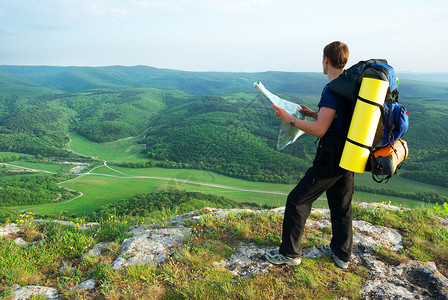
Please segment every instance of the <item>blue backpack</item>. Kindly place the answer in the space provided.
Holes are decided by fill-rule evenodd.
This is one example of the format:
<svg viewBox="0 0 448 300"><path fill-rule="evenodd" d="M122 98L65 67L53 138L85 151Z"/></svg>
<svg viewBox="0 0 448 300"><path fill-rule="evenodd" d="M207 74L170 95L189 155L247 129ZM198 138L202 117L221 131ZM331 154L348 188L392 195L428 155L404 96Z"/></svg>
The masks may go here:
<svg viewBox="0 0 448 300"><path fill-rule="evenodd" d="M382 110L382 114L381 123L383 130L381 143L376 145L380 147L384 146L388 144L392 145L406 133L408 129L409 125L409 114L406 108L402 105L395 99L387 99L384 104Z"/></svg>
<svg viewBox="0 0 448 300"><path fill-rule="evenodd" d="M400 168L408 153L407 143L400 138L407 132L409 125L409 114L405 107L398 102L398 82L393 68L385 60L372 59L367 61L361 61L348 69L344 70L340 76L329 83L330 90L344 99L353 103L357 102L357 97L363 77L367 77L384 80L389 82L389 86L383 106L378 104L381 110L381 115L373 143L369 148L370 152L370 164L368 163L366 167L366 171L371 171L373 179L377 182L388 181L398 168ZM387 156L381 156L386 148L390 148L392 154Z"/></svg>

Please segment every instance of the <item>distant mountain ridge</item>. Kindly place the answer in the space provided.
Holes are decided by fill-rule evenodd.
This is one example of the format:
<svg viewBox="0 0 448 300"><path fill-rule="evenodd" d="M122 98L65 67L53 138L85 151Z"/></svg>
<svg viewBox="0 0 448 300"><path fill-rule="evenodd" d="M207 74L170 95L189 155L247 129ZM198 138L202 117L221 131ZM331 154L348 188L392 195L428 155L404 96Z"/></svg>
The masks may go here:
<svg viewBox="0 0 448 300"><path fill-rule="evenodd" d="M117 90L129 88L154 87L152 88L181 90L194 95L223 95L240 92L255 92L252 85L256 81L266 81L274 92L285 91L289 93L319 93L327 78L320 73L299 73L277 72L246 73L210 72L195 72L161 69L145 66L134 66L130 67L120 66L96 67L61 67L39 66L0 66L0 71L25 81L63 92L76 92L97 89L112 89Z"/></svg>
<svg viewBox="0 0 448 300"><path fill-rule="evenodd" d="M77 92L102 89L119 90L133 88L150 87L167 90L180 90L197 96L210 95L224 95L242 92L255 92L252 85L256 81L262 81L272 92L295 95L320 95L322 88L327 82L326 76L321 73L313 72L280 72L272 71L255 73L235 72L201 72L183 71L168 69L161 69L142 65L136 66L77 67L41 66L26 66L0 65L0 71L24 82L63 92ZM406 73L398 73L400 80L400 91L404 97L424 97L427 93L422 91L430 90L430 97L448 97L448 73L430 73L426 74L404 72ZM423 85L425 89L415 88ZM4 80L0 76L0 83Z"/></svg>

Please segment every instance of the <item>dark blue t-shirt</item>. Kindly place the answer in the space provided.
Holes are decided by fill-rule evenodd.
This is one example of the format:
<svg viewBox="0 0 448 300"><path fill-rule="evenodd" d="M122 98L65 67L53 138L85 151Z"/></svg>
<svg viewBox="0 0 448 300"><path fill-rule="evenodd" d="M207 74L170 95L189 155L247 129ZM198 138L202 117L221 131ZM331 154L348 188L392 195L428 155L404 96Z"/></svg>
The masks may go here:
<svg viewBox="0 0 448 300"><path fill-rule="evenodd" d="M348 131L354 106L351 102L340 98L339 96L335 94L329 89L328 85L324 87L318 107L327 107L336 110L335 116L332 123L330 127L325 135L334 136L347 136Z"/></svg>

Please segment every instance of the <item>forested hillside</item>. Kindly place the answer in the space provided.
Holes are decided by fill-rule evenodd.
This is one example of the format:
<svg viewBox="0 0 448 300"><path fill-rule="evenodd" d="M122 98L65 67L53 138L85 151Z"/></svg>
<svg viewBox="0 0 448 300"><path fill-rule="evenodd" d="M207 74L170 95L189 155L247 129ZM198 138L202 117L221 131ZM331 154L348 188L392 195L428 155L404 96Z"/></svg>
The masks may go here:
<svg viewBox="0 0 448 300"><path fill-rule="evenodd" d="M211 170L223 174L255 181L293 182L303 175L303 171L309 166L311 154L314 150L308 137L301 147L302 151L295 147L291 147L282 152L275 150L276 139L278 135L279 125L278 119L272 114L271 109L264 99L252 94L238 94L227 97L196 97L187 103L176 105L170 101L167 105L171 108L160 112L151 123L151 128L144 139L149 158L163 161L165 160L182 163L184 167L188 167Z"/></svg>
<svg viewBox="0 0 448 300"><path fill-rule="evenodd" d="M159 69L144 66L126 67L119 66L105 67L48 67L0 66L0 150L47 156L65 157L72 155L66 149L68 132L74 131L93 141L101 143L146 133L144 139L148 161L164 166L206 169L231 176L260 181L289 182L297 180L311 162L315 149L315 138L308 136L301 137L298 143L280 152L275 149L279 125L268 102L259 95L252 86L254 81L262 81L269 90L297 103L304 103L314 109L326 80L324 75L317 73L298 73L278 72L244 73L193 72ZM448 181L448 150L447 124L448 84L440 74L428 75L427 79L438 78L437 82L412 80L412 74L406 74L400 82L400 101L409 109L411 126L404 138L408 141L411 153L401 173L402 176L425 182L446 186ZM142 164L126 164L135 167Z"/></svg>

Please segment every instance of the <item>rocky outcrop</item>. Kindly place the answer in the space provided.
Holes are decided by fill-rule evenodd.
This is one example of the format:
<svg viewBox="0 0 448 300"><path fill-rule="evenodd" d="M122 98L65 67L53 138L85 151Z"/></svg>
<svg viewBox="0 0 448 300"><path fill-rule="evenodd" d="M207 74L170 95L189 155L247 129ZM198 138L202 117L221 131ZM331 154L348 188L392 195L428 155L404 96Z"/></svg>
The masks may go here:
<svg viewBox="0 0 448 300"><path fill-rule="evenodd" d="M121 269L131 265L146 265L153 264L157 265L168 259L170 255L176 251L178 247L182 244L183 240L189 236L191 232L191 228L186 228L181 225L177 226L179 227L163 229L149 229L145 226L139 226L128 232L133 235L133 237L125 239L122 244L118 258L113 262L112 267L115 269Z"/></svg>
<svg viewBox="0 0 448 300"><path fill-rule="evenodd" d="M369 270L364 287L361 292L361 299L448 299L448 279L441 274L434 263L428 262L409 261L397 266L390 266L377 259L371 248L375 246L382 246L397 251L403 248L402 237L396 229L380 226L375 226L368 222L361 220L353 220L354 234L354 248L351 264L361 264ZM112 264L113 269L122 269L132 265L157 265L162 263L170 257L182 245L184 240L191 234L191 229L183 225L187 220L199 222L202 218L221 218L233 213L262 213L267 211L260 211L233 209L221 209L206 208L202 210L174 217L170 222L170 228L157 228L153 226L143 225L132 227L129 233L133 236L124 240L120 248L120 254ZM264 257L266 251L276 249L276 247L260 248L253 244L240 244L229 258L213 264L227 269L237 277L249 278L258 273L269 273L274 266L267 262ZM48 299L57 299L58 291L51 288L30 286L24 287L14 285L10 289L14 291L16 299L28 299L34 295L43 295ZM331 226L329 210L324 209L312 209L313 219L308 219L306 225L308 229L322 231ZM314 247L303 249L303 258L316 258L322 256L322 252ZM20 229L14 223L0 228L0 235L19 233ZM95 289L95 279L92 278L71 289ZM377 209L403 209L388 205L370 204L361 204L362 206ZM102 247L107 243L99 243L89 251L87 255L100 255ZM283 214L284 208L271 209L272 213ZM79 229L85 229L98 224L90 224ZM77 226L72 223L59 222L64 225Z"/></svg>
<svg viewBox="0 0 448 300"><path fill-rule="evenodd" d="M448 279L441 274L433 262L419 262L413 260L397 266L388 266L382 262L377 260L369 251L357 254L365 265L369 267L370 271L366 280L365 285L361 292L361 299L448 299Z"/></svg>
<svg viewBox="0 0 448 300"><path fill-rule="evenodd" d="M21 231L19 226L13 223L12 224L8 224L4 226L0 226L0 236L6 236L11 234L20 233Z"/></svg>
<svg viewBox="0 0 448 300"><path fill-rule="evenodd" d="M33 286L26 286L22 287L18 284L14 284L10 289L14 292L14 296L13 296L12 300L16 300L29 299L33 297L38 295L43 296L47 299L58 299L59 297L58 291L54 288L49 287Z"/></svg>

